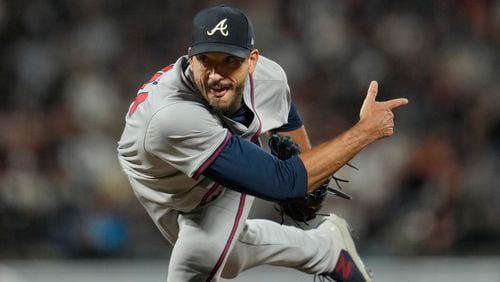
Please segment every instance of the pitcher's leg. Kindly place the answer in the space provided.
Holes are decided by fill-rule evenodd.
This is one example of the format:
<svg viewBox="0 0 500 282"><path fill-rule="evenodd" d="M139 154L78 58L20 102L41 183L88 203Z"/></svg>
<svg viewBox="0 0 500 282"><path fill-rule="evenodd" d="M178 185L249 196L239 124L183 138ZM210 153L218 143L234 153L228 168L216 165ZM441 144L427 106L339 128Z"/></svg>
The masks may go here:
<svg viewBox="0 0 500 282"><path fill-rule="evenodd" d="M263 264L288 267L312 274L320 273L331 270L333 263L333 257L330 250L331 240L329 236L316 230L304 230L291 226L281 225L273 221L256 219L249 219L238 239L237 243L230 255L229 259L223 272L223 277L230 278L237 276L237 274L247 269Z"/></svg>
<svg viewBox="0 0 500 282"><path fill-rule="evenodd" d="M248 196L227 189L224 194L219 198L192 212L179 214L178 220L179 226L179 235L173 249L169 265L168 278L168 282L191 281L217 281L230 252L236 241L247 217L254 197Z"/></svg>

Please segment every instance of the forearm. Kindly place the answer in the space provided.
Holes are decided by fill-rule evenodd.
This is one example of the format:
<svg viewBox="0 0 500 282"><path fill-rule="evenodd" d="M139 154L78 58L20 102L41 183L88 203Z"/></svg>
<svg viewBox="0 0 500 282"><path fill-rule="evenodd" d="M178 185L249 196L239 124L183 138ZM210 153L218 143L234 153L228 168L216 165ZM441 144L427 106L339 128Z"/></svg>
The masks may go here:
<svg viewBox="0 0 500 282"><path fill-rule="evenodd" d="M367 134L359 122L355 126L335 138L328 141L300 154L300 157L306 169L308 178L307 190L312 191L329 178L365 147L375 140L371 135Z"/></svg>

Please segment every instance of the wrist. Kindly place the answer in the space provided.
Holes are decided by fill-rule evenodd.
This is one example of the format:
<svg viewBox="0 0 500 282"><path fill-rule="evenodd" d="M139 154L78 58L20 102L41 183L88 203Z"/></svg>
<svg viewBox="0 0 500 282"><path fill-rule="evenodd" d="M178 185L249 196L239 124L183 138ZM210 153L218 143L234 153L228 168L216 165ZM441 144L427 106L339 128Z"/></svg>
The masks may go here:
<svg viewBox="0 0 500 282"><path fill-rule="evenodd" d="M363 147L372 143L378 139L377 137L370 128L370 127L364 120L360 120L349 130L351 134L350 138L354 138L358 140L358 142L362 143Z"/></svg>

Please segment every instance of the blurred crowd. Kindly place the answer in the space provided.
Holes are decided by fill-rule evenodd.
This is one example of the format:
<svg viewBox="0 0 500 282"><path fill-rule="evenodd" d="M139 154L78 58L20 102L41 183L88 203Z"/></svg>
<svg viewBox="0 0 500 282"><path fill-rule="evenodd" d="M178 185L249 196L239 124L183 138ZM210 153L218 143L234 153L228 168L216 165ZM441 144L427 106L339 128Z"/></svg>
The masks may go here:
<svg viewBox="0 0 500 282"><path fill-rule="evenodd" d="M343 169L337 174L351 181L343 188L355 198L349 201L333 199L333 208L353 224L362 253L378 255L500 254L500 76L500 0L413 0L409 1L387 0L242 1L226 1L245 11L255 25L256 45L261 54L279 62L287 72L293 96L298 105L314 146L350 128L357 120L360 107L370 80L379 80L379 100L406 96L411 104L396 110L395 135L371 145L351 161L360 170ZM191 18L198 10L220 1L44 0L17 1L0 0L0 109L0 258L163 257L169 247L135 198L117 161L116 148L124 123L124 116L140 85L159 69L186 53L190 38Z"/></svg>

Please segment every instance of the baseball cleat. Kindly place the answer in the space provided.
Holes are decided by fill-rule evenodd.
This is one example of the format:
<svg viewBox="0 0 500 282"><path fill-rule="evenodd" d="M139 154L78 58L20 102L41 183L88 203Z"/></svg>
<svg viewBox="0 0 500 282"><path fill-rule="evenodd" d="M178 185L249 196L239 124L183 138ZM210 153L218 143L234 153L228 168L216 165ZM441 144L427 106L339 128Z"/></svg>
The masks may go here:
<svg viewBox="0 0 500 282"><path fill-rule="evenodd" d="M371 275L366 271L365 267L358 254L350 233L349 227L345 220L334 214L330 214L329 216L324 218L318 226L318 230L322 231L326 234L330 235L332 240L332 246L333 254L336 259L332 272L323 273L318 276L321 278L332 279L338 282L369 282L373 281Z"/></svg>

